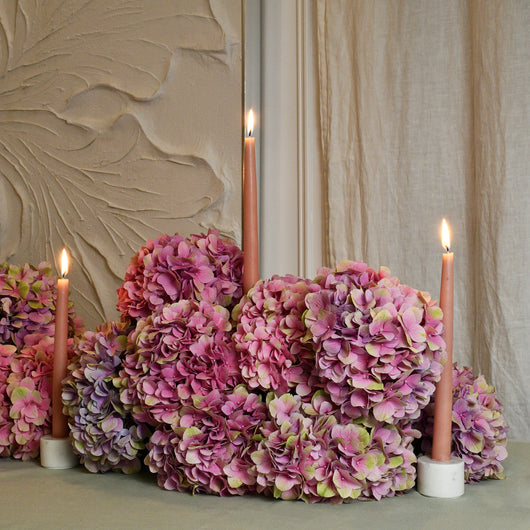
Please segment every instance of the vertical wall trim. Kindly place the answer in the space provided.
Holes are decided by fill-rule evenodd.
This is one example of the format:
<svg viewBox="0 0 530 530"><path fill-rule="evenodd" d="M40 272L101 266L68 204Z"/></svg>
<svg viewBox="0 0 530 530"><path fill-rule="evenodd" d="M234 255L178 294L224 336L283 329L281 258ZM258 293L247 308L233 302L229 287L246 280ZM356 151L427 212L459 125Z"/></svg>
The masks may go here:
<svg viewBox="0 0 530 530"><path fill-rule="evenodd" d="M298 199L299 211L299 275L312 278L323 263L322 250L322 181L320 139L320 129L318 116L316 56L313 27L314 23L314 0L297 0L297 46L298 142L298 185L299 195Z"/></svg>
<svg viewBox="0 0 530 530"><path fill-rule="evenodd" d="M306 275L307 269L306 256L307 248L306 225L307 215L306 200L306 134L305 108L306 106L306 92L305 88L306 74L305 54L306 50L306 29L305 25L306 15L305 9L306 5L304 0L296 0L296 9L297 81L297 147L298 169L297 179L298 183L298 273L302 275Z"/></svg>
<svg viewBox="0 0 530 530"><path fill-rule="evenodd" d="M245 0L245 111L251 106L257 109L258 121L256 144L261 150L260 179L260 270L261 278L268 278L274 274L296 274L311 278L322 263L322 207L319 129L316 94L315 61L313 42L313 0L297 0L290 2L279 0ZM249 29L256 26L256 15L261 20L260 36ZM256 70L256 53L260 49L260 68ZM259 97L259 107L249 103Z"/></svg>

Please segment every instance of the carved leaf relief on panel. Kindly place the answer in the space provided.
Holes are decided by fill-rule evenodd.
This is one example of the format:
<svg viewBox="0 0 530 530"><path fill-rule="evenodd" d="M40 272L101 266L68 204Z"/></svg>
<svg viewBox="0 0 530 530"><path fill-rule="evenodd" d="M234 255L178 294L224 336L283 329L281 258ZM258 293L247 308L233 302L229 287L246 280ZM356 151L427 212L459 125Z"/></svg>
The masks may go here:
<svg viewBox="0 0 530 530"><path fill-rule="evenodd" d="M193 122L193 79L188 68L226 54L226 34L207 1L162 1L74 0L24 1L0 3L0 259L16 263L48 261L54 264L61 248L66 245L72 257L72 290L77 309L89 327L111 317L116 301L116 289L129 261L142 242L161 233L188 232L201 229L197 216L222 196L227 183L200 149L176 143L173 131L190 123L173 123L171 108L184 105ZM167 123L160 116L160 101L171 70L172 83L187 100L165 97ZM191 58L192 66L180 57Z"/></svg>

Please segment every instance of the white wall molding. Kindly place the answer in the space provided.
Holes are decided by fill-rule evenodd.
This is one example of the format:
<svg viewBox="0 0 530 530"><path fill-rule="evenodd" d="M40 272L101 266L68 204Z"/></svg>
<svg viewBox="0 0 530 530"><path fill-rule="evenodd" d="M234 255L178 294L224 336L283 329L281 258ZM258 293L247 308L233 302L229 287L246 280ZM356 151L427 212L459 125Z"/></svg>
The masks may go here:
<svg viewBox="0 0 530 530"><path fill-rule="evenodd" d="M320 156L312 28L313 18L312 0L267 1L247 0L245 4L245 48L246 52L245 83L245 112L259 94L258 122L260 155L260 258L261 278L267 278L275 274L297 274L313 278L317 267L322 264L322 206ZM249 30L256 27L256 17L260 18L260 36ZM255 60L260 62L259 77L256 71Z"/></svg>
<svg viewBox="0 0 530 530"><path fill-rule="evenodd" d="M314 277L317 268L323 265L322 246L322 220L323 204L320 135L316 65L316 55L314 37L313 0L297 0L297 34L298 114L297 118L298 128L298 198L299 221L298 225L299 235L299 274L306 277Z"/></svg>

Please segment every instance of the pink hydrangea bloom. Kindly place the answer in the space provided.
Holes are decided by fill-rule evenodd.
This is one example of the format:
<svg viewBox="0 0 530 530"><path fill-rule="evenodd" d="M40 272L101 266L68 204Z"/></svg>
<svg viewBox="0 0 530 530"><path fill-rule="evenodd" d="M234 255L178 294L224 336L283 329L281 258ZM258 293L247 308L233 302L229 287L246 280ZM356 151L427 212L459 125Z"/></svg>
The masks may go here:
<svg viewBox="0 0 530 530"><path fill-rule="evenodd" d="M11 401L7 393L7 388L8 384L7 380L11 372L11 363L15 356L17 350L14 345L10 345L0 344L0 457L6 457L11 456L11 449L13 445L14 437L12 431L13 421L10 417L10 413Z"/></svg>
<svg viewBox="0 0 530 530"><path fill-rule="evenodd" d="M25 460L37 457L39 453L40 438L51 431L51 381L53 365L53 357L54 343L51 337L43 337L39 342L26 347L19 351L12 345L0 345L0 456L11 456L15 458ZM68 339L68 348L70 357L73 352L73 339Z"/></svg>
<svg viewBox="0 0 530 530"><path fill-rule="evenodd" d="M442 336L442 311L432 302L427 294L401 284L396 278L390 278L387 268L377 273L361 262L342 262L336 270L322 269L316 279L322 290L308 294L305 300L307 309L303 319L315 343L317 375L324 383L325 390L345 418L364 418L387 423L406 423L419 416L421 409L428 404L445 362L445 346Z"/></svg>
<svg viewBox="0 0 530 530"><path fill-rule="evenodd" d="M215 389L206 395L193 395L193 405L182 407L177 423L171 427L164 425L157 428L149 443L149 454L146 460L151 471L157 474L158 483L162 488L182 491L190 489L194 492L198 492L221 495L241 495L255 490L256 476L255 467L250 457L258 431L266 418L266 408L258 395L249 392L242 386L238 386L233 391L221 392Z"/></svg>
<svg viewBox="0 0 530 530"><path fill-rule="evenodd" d="M49 396L51 395L51 382L53 366L54 346L54 338L45 336L36 344L23 348L12 361L11 366L11 371L19 380L25 377L30 377L34 382L38 391ZM69 355L72 356L74 344L74 339L68 339Z"/></svg>
<svg viewBox="0 0 530 530"><path fill-rule="evenodd" d="M502 462L507 456L506 444L508 427L503 416L503 407L496 396L494 387L488 384L482 375L475 377L470 368L466 367L459 368L454 362L453 369L453 408L452 429L453 455L462 458L464 462L465 479L467 483L474 483L487 478L500 479L504 478ZM429 452L432 444L433 420L433 405L429 405L417 426L423 432L422 449Z"/></svg>
<svg viewBox="0 0 530 530"><path fill-rule="evenodd" d="M10 416L14 421L13 429L14 439L15 443L19 445L24 453L30 455L31 457L35 456L40 437L36 436L35 430L44 424L48 419L48 412L51 402L49 395L44 395L35 388L35 383L31 378L27 377L21 380L14 377L13 382L8 385L7 392L12 404L10 411Z"/></svg>
<svg viewBox="0 0 530 530"><path fill-rule="evenodd" d="M241 301L233 313L238 323L234 337L237 347L241 375L250 388L255 388L266 391L273 390L281 394L293 388L302 396L311 393L310 378L314 371L315 364L313 346L306 336L307 330L302 320L302 315L306 309L305 300L307 294L319 291L319 286L304 279L289 275L284 277L274 276L269 280L259 281Z"/></svg>
<svg viewBox="0 0 530 530"><path fill-rule="evenodd" d="M207 234L193 235L187 238L177 234L173 236L163 235L154 240L149 240L133 257L126 273L123 285L118 290L118 309L122 314L123 319L131 318L136 319L147 317L155 310L161 308L164 304L176 302L183 299L198 301L202 300L231 309L242 297L242 275L243 255L240 249L229 241L220 237L216 231L210 230Z"/></svg>
<svg viewBox="0 0 530 530"><path fill-rule="evenodd" d="M22 266L11 265L6 263L0 265L0 343L15 345L18 349L38 343L44 336L53 337L55 326L54 315L57 292L56 288L57 278L53 275L49 264L43 262L37 267L26 264ZM69 307L69 336L72 337L81 333L83 328L82 322L75 314L71 301Z"/></svg>
<svg viewBox="0 0 530 530"><path fill-rule="evenodd" d="M287 394L277 397L270 394L268 401L269 413L272 421L264 423L262 427L262 439L251 456L256 466L258 490L282 499L301 499L311 502L322 502L339 503L356 499L381 499L409 489L414 485L416 460L411 443L418 433L409 427L403 428L383 423L367 426L357 423L339 423L334 415L320 415L308 416L303 413L303 404L300 397Z"/></svg>
<svg viewBox="0 0 530 530"><path fill-rule="evenodd" d="M10 456L21 459L28 459L38 456L40 436L49 432L51 409L49 411L54 329L55 325L54 316L57 293L56 286L57 278L52 275L50 264L42 263L37 267L27 265L19 266L5 263L0 265L0 456ZM69 308L69 350L71 354L73 338L82 332L82 323L75 313L71 302Z"/></svg>
<svg viewBox="0 0 530 530"><path fill-rule="evenodd" d="M133 345L124 360L124 373L128 379L123 399L135 407L136 419L146 419L154 425L161 423L174 424L178 419L178 411L183 404L190 404L194 395L205 395L212 390L228 390L241 383L234 344L231 339L232 326L227 308L204 301L182 300L176 303L166 305L138 323L135 331L130 338Z"/></svg>

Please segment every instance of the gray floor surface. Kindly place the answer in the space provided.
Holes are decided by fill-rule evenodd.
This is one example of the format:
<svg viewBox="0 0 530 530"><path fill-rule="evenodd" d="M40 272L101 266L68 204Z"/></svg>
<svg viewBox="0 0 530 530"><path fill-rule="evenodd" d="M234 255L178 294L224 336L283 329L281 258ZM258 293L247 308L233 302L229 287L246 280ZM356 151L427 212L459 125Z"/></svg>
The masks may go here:
<svg viewBox="0 0 530 530"><path fill-rule="evenodd" d="M438 499L423 497L415 489L402 496L370 502L357 502L342 505L306 504L300 501L278 501L256 496L223 498L164 491L157 486L155 476L148 473L131 476L114 473L100 475L87 473L82 467L66 470L51 470L43 468L36 462L22 462L9 459L0 459L0 528L29 529L67 528L84 529L119 529L123 528L176 529L353 529L357 528L382 529L452 529L491 529L530 530L530 442L508 442L508 458L505 462L506 480L490 480L466 486L464 496L454 499Z"/></svg>

